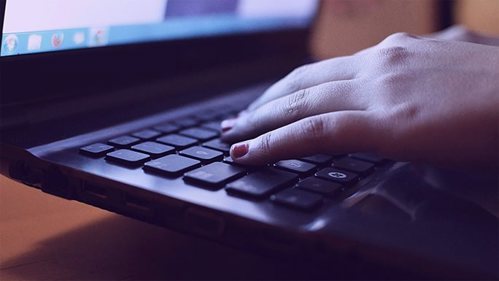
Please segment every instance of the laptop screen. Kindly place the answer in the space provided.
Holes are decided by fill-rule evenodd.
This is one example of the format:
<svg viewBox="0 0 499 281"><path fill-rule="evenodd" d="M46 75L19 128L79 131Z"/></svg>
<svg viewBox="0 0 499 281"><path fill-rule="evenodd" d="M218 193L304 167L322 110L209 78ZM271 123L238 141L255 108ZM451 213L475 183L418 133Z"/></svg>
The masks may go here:
<svg viewBox="0 0 499 281"><path fill-rule="evenodd" d="M318 5L318 0L164 0L6 0L0 56L8 56L57 51L168 40L258 32L307 26L311 20Z"/></svg>

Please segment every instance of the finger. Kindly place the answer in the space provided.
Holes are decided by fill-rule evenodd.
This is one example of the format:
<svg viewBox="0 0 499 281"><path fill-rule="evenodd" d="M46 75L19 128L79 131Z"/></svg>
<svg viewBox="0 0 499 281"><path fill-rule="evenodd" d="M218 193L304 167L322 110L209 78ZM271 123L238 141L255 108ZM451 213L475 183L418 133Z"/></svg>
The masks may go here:
<svg viewBox="0 0 499 281"><path fill-rule="evenodd" d="M482 44L482 45L499 46L499 39L495 37L491 37L485 36L469 29L464 26L459 25L455 25L442 31L435 33L427 35L426 37L435 39L440 40L459 41L475 43Z"/></svg>
<svg viewBox="0 0 499 281"><path fill-rule="evenodd" d="M253 110L270 101L292 93L304 89L328 82L354 79L358 69L354 57L339 57L303 66L296 69L272 86L259 98L248 107L248 110Z"/></svg>
<svg viewBox="0 0 499 281"><path fill-rule="evenodd" d="M225 129L222 137L225 141L232 142L247 138L253 137L263 133L286 125L307 117L318 115L331 112L346 110L363 110L367 108L367 104L364 98L359 94L362 92L355 89L359 83L355 83L355 80L330 82L299 91L295 93L276 99L265 104L252 111L242 115L230 124L224 123ZM232 128L228 127L232 124Z"/></svg>
<svg viewBox="0 0 499 281"><path fill-rule="evenodd" d="M373 152L377 151L379 137L376 128L376 124L374 119L370 117L370 113L363 111L342 111L315 116L307 118L270 132L264 134L254 139L239 143L232 146L231 151L231 157L238 163L246 165L260 165L274 162L284 159L291 159L321 153L331 154L340 153L363 152L369 151Z"/></svg>

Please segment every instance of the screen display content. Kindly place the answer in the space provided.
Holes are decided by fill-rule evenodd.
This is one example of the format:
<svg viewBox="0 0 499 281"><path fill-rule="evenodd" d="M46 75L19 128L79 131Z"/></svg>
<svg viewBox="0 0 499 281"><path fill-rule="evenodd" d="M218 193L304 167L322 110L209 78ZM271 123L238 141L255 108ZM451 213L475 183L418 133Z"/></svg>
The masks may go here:
<svg viewBox="0 0 499 281"><path fill-rule="evenodd" d="M6 0L0 56L7 56L116 45L211 36L239 33L246 33L294 27L302 27L309 25L319 2L314 0L147 0Z"/></svg>

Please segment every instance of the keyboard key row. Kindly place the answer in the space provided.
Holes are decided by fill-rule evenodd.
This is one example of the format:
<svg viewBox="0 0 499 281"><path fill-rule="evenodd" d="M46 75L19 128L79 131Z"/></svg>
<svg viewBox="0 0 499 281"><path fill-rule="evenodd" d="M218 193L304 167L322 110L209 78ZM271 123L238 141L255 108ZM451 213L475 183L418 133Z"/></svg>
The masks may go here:
<svg viewBox="0 0 499 281"><path fill-rule="evenodd" d="M330 168L324 169L315 175L323 178L327 172L328 181L312 176L296 183L298 179L297 174L269 168L246 175L247 171L242 167L219 162L215 162L201 167L202 162L191 158L173 154L147 162L150 159L148 155L124 149L121 149L107 154L107 159L126 165L141 165L145 162L144 171L171 177L177 177L183 175L186 182L202 187L213 189L218 189L226 187L226 191L229 195L251 199L261 200L270 198L276 204L304 211L313 210L320 206L323 201L323 196L332 198L340 193L343 185L334 181L349 182L344 177L355 179L354 174Z"/></svg>

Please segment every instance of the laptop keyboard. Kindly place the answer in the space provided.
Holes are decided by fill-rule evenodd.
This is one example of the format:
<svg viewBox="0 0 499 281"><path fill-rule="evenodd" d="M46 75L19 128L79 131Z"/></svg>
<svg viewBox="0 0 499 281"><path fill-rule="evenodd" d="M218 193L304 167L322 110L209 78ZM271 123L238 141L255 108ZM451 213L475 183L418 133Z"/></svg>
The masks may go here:
<svg viewBox="0 0 499 281"><path fill-rule="evenodd" d="M95 159L104 158L112 164L136 168L142 167L144 172L167 178L183 178L186 183L209 190L217 190L224 189L229 196L258 201L269 200L275 205L300 211L311 211L320 207L326 199L339 199L359 181L374 172L377 166L385 164L385 159L372 154L330 155L315 155L298 159L283 160L271 165L256 167L241 166L233 162L229 155L230 145L220 140L220 121L237 113L240 110L227 108L207 111L195 116L188 116L160 124L98 143L90 144L79 149L81 154Z"/></svg>

